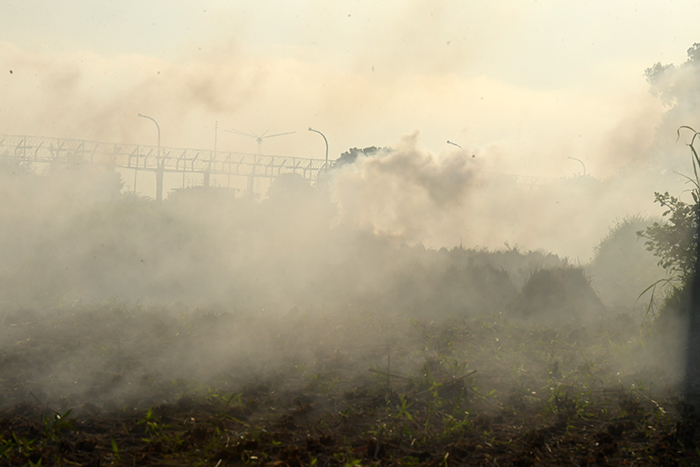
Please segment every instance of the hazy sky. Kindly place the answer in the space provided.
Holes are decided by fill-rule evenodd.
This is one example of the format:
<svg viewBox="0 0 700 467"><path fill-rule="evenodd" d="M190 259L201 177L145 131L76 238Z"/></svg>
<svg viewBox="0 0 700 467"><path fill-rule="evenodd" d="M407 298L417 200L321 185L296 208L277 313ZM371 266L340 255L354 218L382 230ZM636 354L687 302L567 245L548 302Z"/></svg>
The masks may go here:
<svg viewBox="0 0 700 467"><path fill-rule="evenodd" d="M699 2L565 1L202 1L4 1L0 21L0 57L5 69L0 76L0 133L41 135L154 144L154 129L136 113L146 113L159 121L163 134L163 145L212 148L215 121L219 121L219 149L255 152L255 140L220 131L229 128L256 133L298 132L264 141L264 153L323 158L325 148L319 135L307 131L309 125L327 134L332 159L352 146L392 146L403 136L418 131L421 148L439 154L449 151L448 139L479 155L489 156L487 169L535 175L561 176L575 173L581 167L566 157L578 157L587 162L589 173L607 176L618 166L607 148L621 126L634 125L641 134L650 134L663 108L649 94L643 70L657 62L681 64L689 47L698 40Z"/></svg>

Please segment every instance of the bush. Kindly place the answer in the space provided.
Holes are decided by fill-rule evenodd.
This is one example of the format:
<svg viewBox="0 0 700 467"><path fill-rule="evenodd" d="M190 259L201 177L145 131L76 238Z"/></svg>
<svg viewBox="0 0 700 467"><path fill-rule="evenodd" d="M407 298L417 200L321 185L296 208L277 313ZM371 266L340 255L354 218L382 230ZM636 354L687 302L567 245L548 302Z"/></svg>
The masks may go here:
<svg viewBox="0 0 700 467"><path fill-rule="evenodd" d="M532 274L520 293L513 301L510 307L510 313L514 318L533 319L544 322L561 323L573 322L577 323L591 321L602 316L606 309L593 289L582 268L572 267L560 267L552 269L542 269Z"/></svg>
<svg viewBox="0 0 700 467"><path fill-rule="evenodd" d="M698 245L698 215L700 208L700 158L694 146L695 140L700 134L689 127L680 127L678 131L679 138L681 129L689 129L694 133L689 146L691 150L694 177L685 177L693 186L691 193L694 203L688 204L666 193L655 193L655 201L666 209L662 216L668 219L663 223L655 222L644 230L638 232L639 236L646 239L646 248L659 258L658 264L666 270L670 277L655 283L646 290L651 290L650 311L653 304L653 299L657 286L662 285L666 286L664 292L665 300L661 308L660 313L670 312L684 317L690 304L688 293L694 276Z"/></svg>
<svg viewBox="0 0 700 467"><path fill-rule="evenodd" d="M634 215L617 220L595 249L593 261L586 268L602 301L612 307L629 309L634 307L642 291L665 274L664 270L657 264L658 260L649 252L644 243L638 236L637 232L645 230L653 224L654 220L640 215Z"/></svg>
<svg viewBox="0 0 700 467"><path fill-rule="evenodd" d="M655 222L644 230L637 232L639 236L648 240L645 242L646 248L659 258L658 264L666 270L673 279L684 285L688 282L694 273L695 263L695 253L697 246L697 188L692 191L695 203L691 205L685 203L676 197L670 196L668 192L662 194L655 193L655 201L665 208L664 217L668 216L667 221L663 223Z"/></svg>

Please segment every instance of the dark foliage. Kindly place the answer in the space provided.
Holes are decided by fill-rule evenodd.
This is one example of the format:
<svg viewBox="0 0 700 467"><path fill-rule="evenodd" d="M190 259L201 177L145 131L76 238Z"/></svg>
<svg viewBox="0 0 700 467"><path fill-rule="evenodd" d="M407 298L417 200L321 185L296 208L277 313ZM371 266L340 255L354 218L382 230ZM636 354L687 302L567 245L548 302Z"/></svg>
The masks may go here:
<svg viewBox="0 0 700 467"><path fill-rule="evenodd" d="M695 254L697 243L697 204L688 204L666 193L655 193L655 202L659 204L666 209L663 214L666 219L665 223L655 222L644 230L637 232L641 237L645 238L647 249L659 258L658 264L668 271L670 275L677 279L682 284L686 284L694 272Z"/></svg>
<svg viewBox="0 0 700 467"><path fill-rule="evenodd" d="M656 222L645 230L637 232L639 236L647 239L647 249L659 258L659 265L668 271L670 277L652 284L646 291L651 290L650 311L653 305L656 288L659 284L666 285L664 301L659 312L663 314L683 319L688 316L690 304L690 291L695 272L698 242L698 215L700 211L700 159L694 145L699 133L686 125L676 130L680 139L681 130L686 129L693 132L693 137L688 145L692 154L693 177L685 177L693 186L690 192L693 199L692 205L666 193L655 193L655 201L666 209L662 215L668 219L665 223Z"/></svg>
<svg viewBox="0 0 700 467"><path fill-rule="evenodd" d="M524 319L532 319L549 322L583 322L598 318L604 313L605 308L593 289L582 268L566 267L567 268L544 269L534 273L510 306L511 316Z"/></svg>
<svg viewBox="0 0 700 467"><path fill-rule="evenodd" d="M637 232L646 230L656 220L640 215L633 215L617 220L595 249L595 254L592 262L586 266L586 271L591 278L592 284L602 300L606 305L619 309L633 307L642 291L652 283L663 277L665 273L661 267L657 265L658 260L652 253L648 251L643 239L638 236Z"/></svg>

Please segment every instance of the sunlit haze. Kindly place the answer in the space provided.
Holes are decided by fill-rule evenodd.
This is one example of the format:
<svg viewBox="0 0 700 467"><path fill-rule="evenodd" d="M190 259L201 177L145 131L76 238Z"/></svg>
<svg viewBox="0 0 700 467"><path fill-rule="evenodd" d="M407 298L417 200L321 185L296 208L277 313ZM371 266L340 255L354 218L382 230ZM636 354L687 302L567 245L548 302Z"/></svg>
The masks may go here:
<svg viewBox="0 0 700 467"><path fill-rule="evenodd" d="M159 120L163 146L212 149L216 137L219 150L256 153L256 139L225 131L231 129L254 134L292 133L263 141L262 153L323 159L324 140L306 129L311 126L327 135L331 160L353 147L397 147L409 136L413 149L439 167L458 150L446 140L459 144L477 171L556 179L586 174L604 181L624 170L643 170L648 157L658 156L658 149L651 150L665 107L651 92L643 71L657 62L681 64L696 38L697 2L658 2L458 1L248 2L92 2L6 1L0 21L0 125L3 134L60 137L119 143L156 144L154 126L136 116L140 112ZM583 207L594 220L570 219L580 224L573 238L552 227L566 217L558 212L533 231L509 210L532 211L533 207L514 208L515 200L499 199L475 191L448 207L432 204L423 206L435 219L423 227L388 225L386 219L362 218L377 232L406 237L406 241L437 248L459 245L497 247L507 241L525 248L548 250L585 260L613 220L629 214L656 214L652 192L677 188L647 184L628 180L616 182L618 192ZM376 191L369 202L406 204L400 200L418 188L410 182L393 189L392 200L382 200L382 190L364 186L353 189ZM668 158L668 172L688 168ZM506 224L483 216L490 213L511 218ZM143 182L138 192L153 197L153 187ZM351 203L338 191L333 199L347 208ZM125 190L134 189L129 176L124 177ZM368 215L364 212L352 212L350 219ZM486 224L494 224L487 232L478 231ZM673 142L673 130L662 137ZM341 189L353 181L339 180ZM165 181L173 189L180 181Z"/></svg>
<svg viewBox="0 0 700 467"><path fill-rule="evenodd" d="M697 218L700 190L700 1L554 0L236 0L4 0L0 9L0 465L418 466L697 465L700 442L700 334Z"/></svg>

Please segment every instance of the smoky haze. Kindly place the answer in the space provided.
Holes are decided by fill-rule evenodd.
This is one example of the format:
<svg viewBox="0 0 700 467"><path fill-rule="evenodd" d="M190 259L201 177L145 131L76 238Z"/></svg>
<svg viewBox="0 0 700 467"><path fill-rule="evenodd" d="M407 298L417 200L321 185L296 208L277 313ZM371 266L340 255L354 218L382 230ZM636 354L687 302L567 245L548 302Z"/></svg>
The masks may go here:
<svg viewBox="0 0 700 467"><path fill-rule="evenodd" d="M131 174L58 159L47 167L3 155L0 162L0 299L5 370L26 369L17 349L40 341L30 358L43 364L27 369L23 380L4 380L4 405L36 398L75 407L88 400L109 410L130 399L146 405L171 398L194 380L235 386L305 366L320 368L337 358L353 376L379 364L419 328L430 334L434 321L484 318L500 321L562 323L553 311L566 302L575 309L563 324L596 330L615 318L630 330L645 317L638 293L665 274L635 234L662 214L652 195L659 190L685 197L683 174L690 170L686 133L676 142L679 125L697 126L698 55L673 55L674 66L652 65L659 58L628 49L630 61L598 51L612 40L601 31L602 46L581 40L546 51L553 42L530 31L521 16L554 29L553 38L570 27L511 1L505 15L485 3L455 17L452 2L414 2L395 16L390 5L382 7L379 20L364 7L350 13L332 5L314 22L315 1L287 14L302 15L311 26L302 29L271 14L270 37L253 40L262 23L245 24L245 17L259 20L275 9L264 1L252 14L219 5L198 11L184 46L171 37L155 41L165 52L130 46L73 47L0 37L1 132L155 146L156 128L137 114L150 115L160 123L163 145L217 150L257 153L257 141L222 130L295 134L263 141L262 153L323 159L323 141L309 126L327 134L333 161L352 148L380 148L346 163L338 163L314 183L295 175L282 175L269 182L257 182L257 194L226 188L223 178L204 188L198 180L183 188L168 175L166 199L153 201L153 182L141 178L136 189ZM612 373L632 375L642 366L656 363L652 345L635 359L611 357ZM395 355L396 369L411 374L438 350L426 347L421 355ZM193 39L208 28L219 34L233 16L239 29L221 37ZM555 300L540 291L556 289L566 280L565 295ZM680 363L668 365L670 385L677 380ZM619 238L612 233L628 219L634 220ZM144 44L159 34L150 31L140 39ZM529 45L540 45L530 57L523 50ZM544 61L565 64L540 70ZM211 23L200 20L203 14L219 17ZM575 369L584 357L565 363ZM538 372L553 362L536 362Z"/></svg>
<svg viewBox="0 0 700 467"><path fill-rule="evenodd" d="M5 341L10 345L36 341L38 355L51 354L21 382L15 382L6 404L27 400L27 393L67 409L88 402L109 410L125 404L147 405L185 393L192 381L235 387L309 364L309 371L329 365L326 355L337 355L348 375L361 374L370 365L377 365L415 331L412 322L503 316L514 320L548 304L547 298L520 299L535 272L579 264L552 250L520 250L514 243L489 250L483 246L510 228L509 238L533 239L553 246L582 241L609 228L598 206L617 192L616 184L587 177L566 178L535 187L519 184L512 178L485 174L480 158L459 150L440 157L420 147L419 135L414 133L385 148L329 170L326 178L313 184L294 174L280 175L261 199L222 187L193 187L171 191L162 203L125 192L118 173L88 164L57 163L38 172L12 158L3 158L1 191L3 228L0 240L4 260L0 277ZM587 299L582 323L595 323L610 309L610 316L628 312L636 321L644 313L635 307L635 295L648 283L637 281L626 295L605 287L609 280L627 276L600 261L594 272L604 302ZM394 355L396 371L414 372L424 363L419 357ZM662 273L651 260L644 280ZM643 249L624 259L632 263L647 253ZM575 290L567 300L575 304L585 299ZM4 364L9 372L17 363L9 357ZM450 247L426 247L425 240ZM514 303L529 303L530 308L514 308Z"/></svg>

